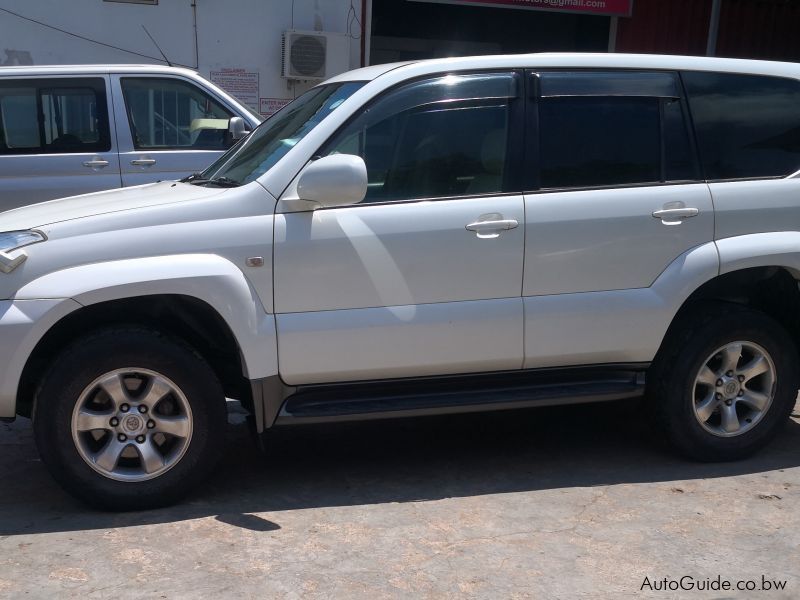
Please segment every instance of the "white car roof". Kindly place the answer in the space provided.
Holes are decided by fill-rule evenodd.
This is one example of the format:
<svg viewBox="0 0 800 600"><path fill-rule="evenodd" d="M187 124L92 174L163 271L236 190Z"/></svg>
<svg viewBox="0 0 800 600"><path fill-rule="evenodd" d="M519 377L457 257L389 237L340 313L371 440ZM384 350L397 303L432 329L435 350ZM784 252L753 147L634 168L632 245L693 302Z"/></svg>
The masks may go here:
<svg viewBox="0 0 800 600"><path fill-rule="evenodd" d="M149 64L120 64L92 65L84 64L82 65L55 65L33 66L10 66L0 67L0 76L11 75L15 76L26 75L56 75L79 74L141 73L154 74L178 74L186 76L199 76L195 70L186 68Z"/></svg>
<svg viewBox="0 0 800 600"><path fill-rule="evenodd" d="M392 71L393 77L412 77L453 70L508 68L615 68L638 69L714 71L800 77L800 64L795 63L706 57L640 54L592 53L536 53L529 54L459 57L377 65L347 72L332 78L327 82L354 81L371 81Z"/></svg>

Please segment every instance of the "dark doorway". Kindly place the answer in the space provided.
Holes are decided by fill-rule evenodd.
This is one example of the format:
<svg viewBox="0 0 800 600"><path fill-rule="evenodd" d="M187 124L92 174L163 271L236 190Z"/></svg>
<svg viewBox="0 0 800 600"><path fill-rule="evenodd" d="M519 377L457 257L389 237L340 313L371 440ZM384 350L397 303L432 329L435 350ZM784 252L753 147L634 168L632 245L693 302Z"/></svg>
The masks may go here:
<svg viewBox="0 0 800 600"><path fill-rule="evenodd" d="M379 64L388 62L452 56L537 52L550 51L606 52L608 48L610 17L489 7L434 4L405 0L373 0L370 64Z"/></svg>

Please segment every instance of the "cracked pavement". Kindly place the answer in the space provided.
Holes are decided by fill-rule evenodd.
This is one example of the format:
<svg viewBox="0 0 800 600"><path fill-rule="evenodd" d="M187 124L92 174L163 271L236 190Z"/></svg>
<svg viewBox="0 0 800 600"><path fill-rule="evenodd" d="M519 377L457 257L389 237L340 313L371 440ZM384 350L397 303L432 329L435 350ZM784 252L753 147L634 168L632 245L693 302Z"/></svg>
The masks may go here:
<svg viewBox="0 0 800 600"><path fill-rule="evenodd" d="M794 418L774 444L751 460L726 464L699 464L679 459L653 437L634 402L422 419L286 428L273 432L269 459L257 455L241 422L230 425L228 451L208 484L175 507L141 513L113 514L91 511L69 497L52 482L38 459L27 419L0 428L0 598L187 598L235 595L246 598L446 598L797 597L800 593L800 419ZM685 576L731 579L787 579L785 593L641 592L642 581Z"/></svg>

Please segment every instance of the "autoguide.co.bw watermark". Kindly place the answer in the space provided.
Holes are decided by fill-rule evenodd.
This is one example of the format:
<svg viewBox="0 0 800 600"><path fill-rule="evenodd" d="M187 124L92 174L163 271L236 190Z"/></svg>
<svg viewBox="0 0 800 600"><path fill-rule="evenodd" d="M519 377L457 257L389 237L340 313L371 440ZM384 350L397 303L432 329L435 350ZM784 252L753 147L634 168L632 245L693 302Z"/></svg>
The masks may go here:
<svg viewBox="0 0 800 600"><path fill-rule="evenodd" d="M774 580L762 575L761 579L735 580L724 579L719 575L715 578L698 578L687 575L677 579L666 577L657 579L646 576L640 587L640 591L766 591L785 591L787 580Z"/></svg>

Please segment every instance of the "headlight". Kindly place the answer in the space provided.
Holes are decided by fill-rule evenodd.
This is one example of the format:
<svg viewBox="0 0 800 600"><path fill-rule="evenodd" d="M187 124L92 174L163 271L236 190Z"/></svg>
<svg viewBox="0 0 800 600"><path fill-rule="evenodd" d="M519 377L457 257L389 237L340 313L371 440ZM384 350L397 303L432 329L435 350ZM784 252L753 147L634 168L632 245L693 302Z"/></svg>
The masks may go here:
<svg viewBox="0 0 800 600"><path fill-rule="evenodd" d="M12 258L9 253L25 246L40 242L45 241L46 237L41 233L34 231L15 231L11 232L0 233L0 272L9 273L26 260L27 256L25 253L20 253L16 256Z"/></svg>

